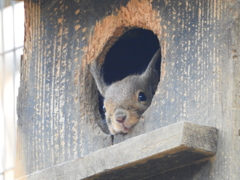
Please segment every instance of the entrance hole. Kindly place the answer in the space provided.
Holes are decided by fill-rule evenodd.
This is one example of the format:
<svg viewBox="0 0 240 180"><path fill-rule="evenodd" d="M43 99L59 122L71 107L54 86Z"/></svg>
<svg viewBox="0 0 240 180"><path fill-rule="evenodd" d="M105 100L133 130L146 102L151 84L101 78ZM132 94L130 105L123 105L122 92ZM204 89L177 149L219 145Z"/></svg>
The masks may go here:
<svg viewBox="0 0 240 180"><path fill-rule="evenodd" d="M152 31L139 28L134 28L136 29L131 29L124 33L115 43L109 50L106 55L104 63L102 67L102 72L104 80L108 85L116 81L123 79L129 75L142 73L147 67L149 63L156 51L160 48L159 41L156 35ZM103 106L103 99L99 94L99 110L102 117L104 120L104 113L102 108ZM156 63L156 69L160 75L160 61Z"/></svg>

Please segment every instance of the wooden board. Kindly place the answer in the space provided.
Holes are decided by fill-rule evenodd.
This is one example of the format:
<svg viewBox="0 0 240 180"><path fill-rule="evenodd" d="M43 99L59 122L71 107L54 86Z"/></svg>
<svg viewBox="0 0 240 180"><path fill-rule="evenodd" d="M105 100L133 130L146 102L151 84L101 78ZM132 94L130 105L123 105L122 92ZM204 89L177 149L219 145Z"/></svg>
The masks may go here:
<svg viewBox="0 0 240 180"><path fill-rule="evenodd" d="M46 170L32 174L26 177L18 179L20 180L29 179L27 180L68 179L96 179L100 180L113 179L131 180L139 179L143 179L152 175L181 167L201 161L206 161L216 153L217 147L217 132L216 128L198 125L185 122L180 122L130 139L118 144L92 153L78 160L56 166Z"/></svg>

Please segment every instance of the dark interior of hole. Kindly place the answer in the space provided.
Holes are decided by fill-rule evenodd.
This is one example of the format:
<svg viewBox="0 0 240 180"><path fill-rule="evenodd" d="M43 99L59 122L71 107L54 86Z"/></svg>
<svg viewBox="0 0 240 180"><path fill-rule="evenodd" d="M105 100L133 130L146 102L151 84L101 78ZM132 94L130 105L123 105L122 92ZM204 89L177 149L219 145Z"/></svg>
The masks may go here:
<svg viewBox="0 0 240 180"><path fill-rule="evenodd" d="M134 74L138 74L144 72L154 54L159 48L159 42L157 37L152 31L139 28L135 28L137 29L132 29L123 34L115 43L109 50L106 56L102 69L104 79L107 84L111 84L111 83L122 79L129 75ZM101 114L104 120L104 113L102 109L103 103L103 98L99 96L99 110ZM160 61L156 63L156 69L160 74Z"/></svg>

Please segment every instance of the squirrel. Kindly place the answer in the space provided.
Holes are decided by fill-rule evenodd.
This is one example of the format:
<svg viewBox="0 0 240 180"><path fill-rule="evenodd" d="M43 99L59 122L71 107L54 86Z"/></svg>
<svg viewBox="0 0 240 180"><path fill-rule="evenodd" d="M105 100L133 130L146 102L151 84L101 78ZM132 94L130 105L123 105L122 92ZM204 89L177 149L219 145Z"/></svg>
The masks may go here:
<svg viewBox="0 0 240 180"><path fill-rule="evenodd" d="M157 88L159 76L155 68L156 61L161 58L160 48L154 55L145 71L141 74L128 76L121 80L108 85L104 81L103 76L101 73L101 68L98 64L97 60L93 61L90 65L90 71L96 83L98 89L104 100L103 105L104 103L103 110L104 110L106 119L103 122L107 123L108 130L104 130L101 128L105 133L110 133L111 135L115 135L120 133L125 134L129 132L138 122L145 111L150 105L153 97Z"/></svg>

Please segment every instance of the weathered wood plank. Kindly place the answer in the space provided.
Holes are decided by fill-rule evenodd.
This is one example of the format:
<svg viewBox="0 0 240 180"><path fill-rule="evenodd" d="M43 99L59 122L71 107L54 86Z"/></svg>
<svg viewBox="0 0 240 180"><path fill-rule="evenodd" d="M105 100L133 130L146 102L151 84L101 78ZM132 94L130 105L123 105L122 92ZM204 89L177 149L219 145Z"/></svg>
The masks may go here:
<svg viewBox="0 0 240 180"><path fill-rule="evenodd" d="M113 179L131 180L140 179L159 173L167 171L191 164L192 164L201 160L206 160L215 154L217 149L217 132L216 128L194 124L186 122L180 122L130 139L116 145L96 151L78 160L58 165L46 170L32 174L26 177L28 180L49 179L96 179L100 180ZM19 178L19 180L23 180L26 178Z"/></svg>

